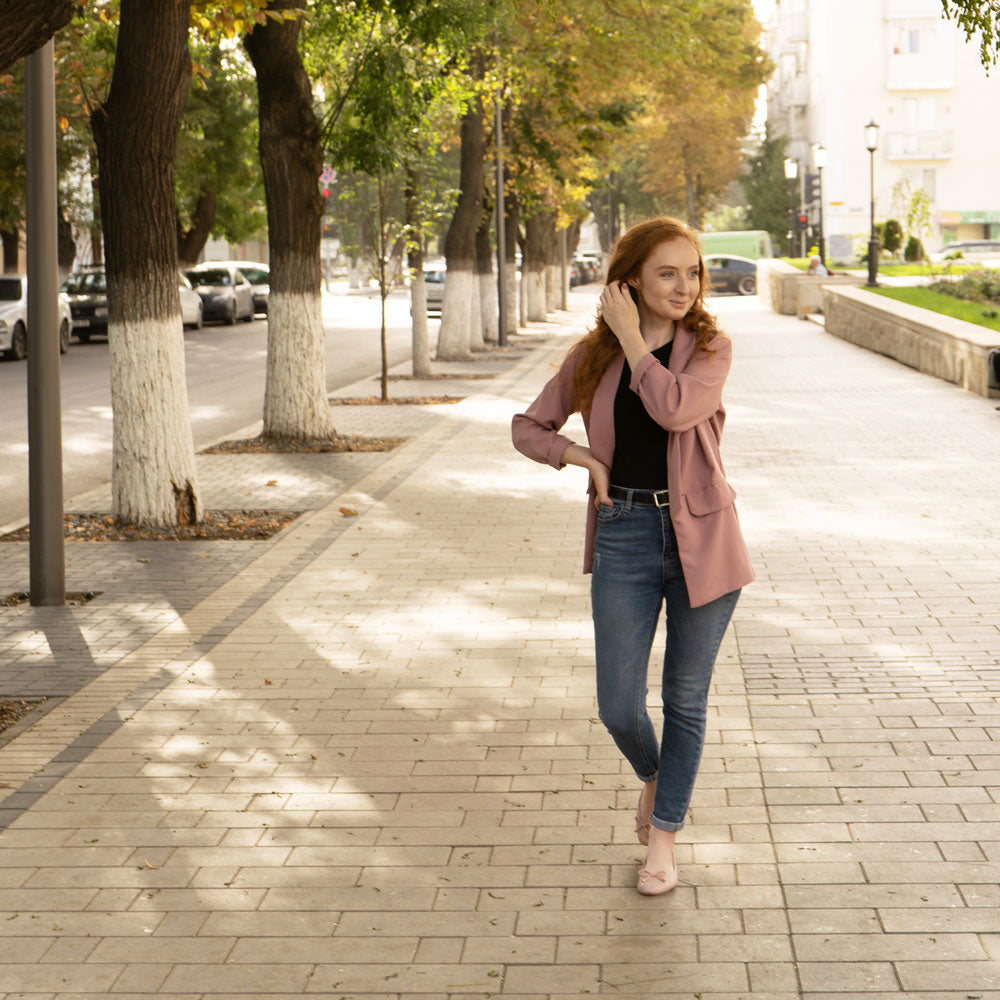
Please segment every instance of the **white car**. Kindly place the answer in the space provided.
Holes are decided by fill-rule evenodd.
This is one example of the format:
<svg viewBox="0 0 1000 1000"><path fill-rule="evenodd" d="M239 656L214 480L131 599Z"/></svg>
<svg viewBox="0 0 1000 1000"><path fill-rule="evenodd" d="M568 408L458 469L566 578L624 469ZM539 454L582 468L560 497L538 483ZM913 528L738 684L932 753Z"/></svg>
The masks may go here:
<svg viewBox="0 0 1000 1000"><path fill-rule="evenodd" d="M427 312L440 314L443 306L446 276L446 263L444 259L435 259L425 263L423 267L423 273L425 284Z"/></svg>
<svg viewBox="0 0 1000 1000"><path fill-rule="evenodd" d="M27 288L27 279L26 275L5 274L0 276L0 351L10 360L22 360L26 358L28 349ZM60 354L67 351L72 330L72 321L68 297L60 292L58 296L59 340Z"/></svg>
<svg viewBox="0 0 1000 1000"><path fill-rule="evenodd" d="M979 264L991 267L1000 267L1000 240L980 239L982 240L966 240L953 242L944 246L941 251L933 252L929 255L932 263L944 263L951 260L957 260L962 263Z"/></svg>
<svg viewBox="0 0 1000 1000"><path fill-rule="evenodd" d="M237 266L250 283L253 295L254 312L266 314L268 310L269 290L269 265L260 262L246 261L230 261L226 262L205 262L206 264L215 263L226 263Z"/></svg>
<svg viewBox="0 0 1000 1000"><path fill-rule="evenodd" d="M201 296L195 291L184 272L178 271L178 288L183 326L201 330L203 323L203 305Z"/></svg>

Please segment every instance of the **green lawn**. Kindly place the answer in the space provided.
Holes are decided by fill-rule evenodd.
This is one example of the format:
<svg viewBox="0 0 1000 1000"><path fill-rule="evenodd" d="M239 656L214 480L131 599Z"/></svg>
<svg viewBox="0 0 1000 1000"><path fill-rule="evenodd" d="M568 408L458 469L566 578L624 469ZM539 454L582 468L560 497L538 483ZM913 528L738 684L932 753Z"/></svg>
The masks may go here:
<svg viewBox="0 0 1000 1000"><path fill-rule="evenodd" d="M964 301L951 296L922 287L880 287L866 290L919 307L924 308L1000 332L1000 308L992 307L982 303ZM986 315L992 311L992 316Z"/></svg>
<svg viewBox="0 0 1000 1000"><path fill-rule="evenodd" d="M973 264L956 262L947 267L936 264L912 263L879 263L879 273L889 276L925 276L930 277L948 274L960 274L982 267ZM808 269L809 258L796 258L782 257L783 261L803 271ZM867 273L867 266L864 262L851 265L837 266L833 269L837 271L851 271L859 273Z"/></svg>

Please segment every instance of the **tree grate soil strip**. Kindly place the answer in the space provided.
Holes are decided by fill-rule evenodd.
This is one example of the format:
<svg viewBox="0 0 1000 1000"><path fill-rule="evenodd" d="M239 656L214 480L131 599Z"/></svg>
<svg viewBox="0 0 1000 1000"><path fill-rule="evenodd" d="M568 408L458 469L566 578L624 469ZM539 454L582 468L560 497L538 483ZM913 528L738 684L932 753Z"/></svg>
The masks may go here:
<svg viewBox="0 0 1000 1000"><path fill-rule="evenodd" d="M236 511L206 511L203 520L194 524L165 528L157 528L132 525L118 525L110 514L69 513L64 515L66 540L71 541L104 542L119 541L196 541L219 540L263 540L271 537L299 516L302 511L236 510ZM22 542L30 539L30 526L26 526L0 537L0 542Z"/></svg>

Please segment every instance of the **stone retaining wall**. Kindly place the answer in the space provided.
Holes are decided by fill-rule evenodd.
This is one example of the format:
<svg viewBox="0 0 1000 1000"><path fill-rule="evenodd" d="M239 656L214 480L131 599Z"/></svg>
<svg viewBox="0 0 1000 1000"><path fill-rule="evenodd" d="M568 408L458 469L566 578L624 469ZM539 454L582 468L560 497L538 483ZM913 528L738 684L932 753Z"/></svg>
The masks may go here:
<svg viewBox="0 0 1000 1000"><path fill-rule="evenodd" d="M989 358L991 351L1000 349L1000 333L983 327L878 295L860 288L838 288L826 285L823 290L823 306L826 330L836 336L892 358L918 370L946 380L986 397L1000 398L1000 390L991 377Z"/></svg>

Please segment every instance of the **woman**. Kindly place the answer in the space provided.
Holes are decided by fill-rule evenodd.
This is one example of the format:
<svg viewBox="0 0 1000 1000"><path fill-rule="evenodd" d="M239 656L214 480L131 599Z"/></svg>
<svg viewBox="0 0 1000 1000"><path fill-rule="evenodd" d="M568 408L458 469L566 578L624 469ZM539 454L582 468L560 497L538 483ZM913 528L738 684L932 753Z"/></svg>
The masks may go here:
<svg viewBox="0 0 1000 1000"><path fill-rule="evenodd" d="M638 892L652 896L670 891L678 882L673 853L676 833L683 825L703 747L708 692L716 655L742 587L754 579L733 504L735 493L726 480L718 446L725 417L720 395L731 362L731 345L703 306L707 275L694 233L676 219L661 217L636 224L619 239L610 262L596 326L575 347L527 411L513 417L514 446L528 457L554 466L579 465L590 472L584 572L592 571L591 595L595 634L597 693L600 718L642 783L635 832L648 851L637 881ZM659 746L646 707L646 674L659 612L665 601L667 636L662 679L664 724ZM590 446L579 445L559 432L570 415L578 410L583 416Z"/></svg>

